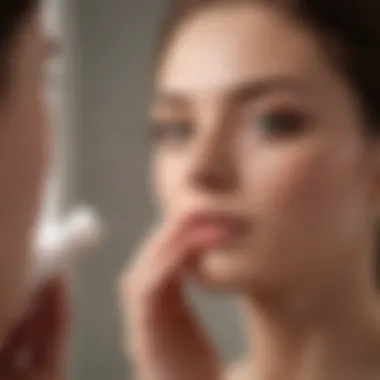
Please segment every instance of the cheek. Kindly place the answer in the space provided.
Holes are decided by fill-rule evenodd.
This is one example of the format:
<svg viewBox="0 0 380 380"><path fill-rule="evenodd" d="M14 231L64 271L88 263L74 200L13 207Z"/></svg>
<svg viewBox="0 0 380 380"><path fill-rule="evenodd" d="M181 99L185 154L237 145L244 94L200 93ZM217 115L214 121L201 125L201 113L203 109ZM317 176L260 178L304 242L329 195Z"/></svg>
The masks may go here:
<svg viewBox="0 0 380 380"><path fill-rule="evenodd" d="M364 179L360 175L364 174L360 159L361 155L356 148L348 146L315 146L306 144L296 149L280 150L275 153L263 153L252 170L250 177L255 184L259 207L265 208L265 212L274 218L284 220L292 224L298 224L307 222L307 225L337 220L341 221L352 210L359 210L363 205Z"/></svg>
<svg viewBox="0 0 380 380"><path fill-rule="evenodd" d="M170 155L157 153L154 158L153 167L153 172L154 186L157 200L161 209L165 214L178 205L186 189L186 180L188 163L185 157L178 155L171 157Z"/></svg>

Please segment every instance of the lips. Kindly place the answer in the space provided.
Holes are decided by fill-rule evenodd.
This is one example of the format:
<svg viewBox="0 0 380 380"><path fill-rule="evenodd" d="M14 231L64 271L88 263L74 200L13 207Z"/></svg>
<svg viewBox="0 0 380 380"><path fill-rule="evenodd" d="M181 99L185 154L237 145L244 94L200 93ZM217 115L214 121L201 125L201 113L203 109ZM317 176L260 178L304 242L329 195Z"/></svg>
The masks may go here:
<svg viewBox="0 0 380 380"><path fill-rule="evenodd" d="M203 212L192 215L190 226L188 232L188 237L192 243L205 248L226 247L224 246L232 245L240 240L249 232L251 224L248 220L231 214L210 212Z"/></svg>

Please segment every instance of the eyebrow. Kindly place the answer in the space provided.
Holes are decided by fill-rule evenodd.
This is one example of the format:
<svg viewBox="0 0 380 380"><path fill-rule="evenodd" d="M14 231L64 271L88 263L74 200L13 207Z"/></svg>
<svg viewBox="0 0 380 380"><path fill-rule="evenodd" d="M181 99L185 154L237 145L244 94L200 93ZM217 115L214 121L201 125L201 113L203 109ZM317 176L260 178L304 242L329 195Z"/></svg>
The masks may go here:
<svg viewBox="0 0 380 380"><path fill-rule="evenodd" d="M310 95L310 89L307 83L294 76L289 75L287 76L283 76L270 76L254 80L247 80L232 86L228 88L229 97L235 103L250 101L279 92L280 91L285 91L295 93L301 95ZM158 91L155 95L155 102L159 104L169 104L173 106L182 106L187 104L188 96L182 93L174 91Z"/></svg>
<svg viewBox="0 0 380 380"><path fill-rule="evenodd" d="M261 97L266 96L282 91L291 92L298 95L309 95L310 91L309 86L305 82L294 76L273 76L253 81L244 82L233 89L233 96L234 101L241 102L257 99Z"/></svg>

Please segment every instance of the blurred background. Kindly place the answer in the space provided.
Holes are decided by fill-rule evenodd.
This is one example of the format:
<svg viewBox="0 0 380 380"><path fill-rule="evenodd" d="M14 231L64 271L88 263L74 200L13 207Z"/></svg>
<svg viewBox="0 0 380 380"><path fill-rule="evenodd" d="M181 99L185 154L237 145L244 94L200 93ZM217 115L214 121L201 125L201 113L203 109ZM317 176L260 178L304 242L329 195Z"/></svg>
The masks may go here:
<svg viewBox="0 0 380 380"><path fill-rule="evenodd" d="M52 211L60 214L78 202L86 202L95 206L108 226L110 232L107 243L76 271L73 277L74 311L71 357L71 379L111 380L133 378L121 350L121 334L116 295L116 281L122 268L133 253L135 245L150 223L152 212L148 182L149 148L147 109L149 102L152 84L152 60L155 36L167 3L161 0L47 0L46 17L49 32L57 42L57 55L49 66L48 94L56 141L56 154L48 200ZM232 301L221 295L210 295L194 290L192 296L202 318L213 333L225 359L229 361L239 355L243 348L242 339Z"/></svg>

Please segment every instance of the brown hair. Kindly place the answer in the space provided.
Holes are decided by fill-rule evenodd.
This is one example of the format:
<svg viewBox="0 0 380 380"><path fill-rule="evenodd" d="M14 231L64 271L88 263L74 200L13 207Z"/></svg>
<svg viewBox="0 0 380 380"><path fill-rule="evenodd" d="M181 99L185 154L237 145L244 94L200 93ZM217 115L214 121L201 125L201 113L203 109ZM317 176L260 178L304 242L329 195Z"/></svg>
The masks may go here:
<svg viewBox="0 0 380 380"><path fill-rule="evenodd" d="M18 29L28 16L32 14L33 11L37 9L38 4L38 0L1 0L0 3L0 94L4 92L8 77L8 69L9 58L8 58L13 40L17 33Z"/></svg>

